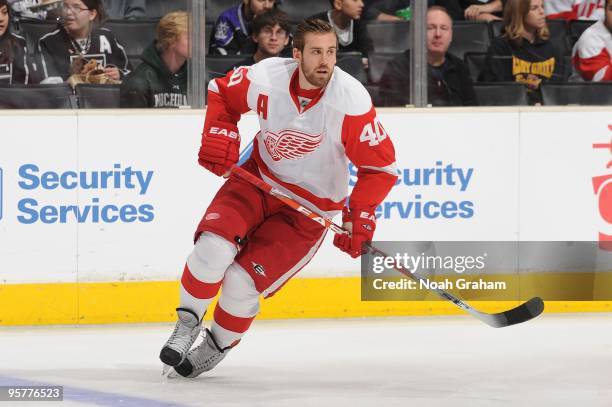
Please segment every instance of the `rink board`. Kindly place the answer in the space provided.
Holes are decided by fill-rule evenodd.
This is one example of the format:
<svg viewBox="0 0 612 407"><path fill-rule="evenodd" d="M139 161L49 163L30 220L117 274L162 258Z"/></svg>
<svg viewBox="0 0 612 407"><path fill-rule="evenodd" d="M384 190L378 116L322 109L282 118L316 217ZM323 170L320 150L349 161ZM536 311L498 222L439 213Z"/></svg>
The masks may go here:
<svg viewBox="0 0 612 407"><path fill-rule="evenodd" d="M176 283L191 247L193 230L222 180L198 168L196 158L204 112L195 111L160 112L136 111L65 111L11 112L0 112L3 128L0 145L0 324L132 322L171 320L176 301ZM472 110L466 109L381 109L379 115L396 148L401 179L383 204L376 234L378 240L449 240L596 241L612 234L612 211L609 194L612 172L605 167L612 158L611 141L612 110L608 108L517 108ZM272 318L442 314L457 311L443 302L401 303L366 303L359 301L359 263L334 249L329 236L312 263L273 299L263 302L262 318ZM550 310L594 311L610 309L607 302L549 305ZM245 147L258 128L255 115L247 115L239 124ZM410 186L416 171L435 173L450 166L451 177L432 178ZM486 303L484 307L503 308L505 304Z"/></svg>

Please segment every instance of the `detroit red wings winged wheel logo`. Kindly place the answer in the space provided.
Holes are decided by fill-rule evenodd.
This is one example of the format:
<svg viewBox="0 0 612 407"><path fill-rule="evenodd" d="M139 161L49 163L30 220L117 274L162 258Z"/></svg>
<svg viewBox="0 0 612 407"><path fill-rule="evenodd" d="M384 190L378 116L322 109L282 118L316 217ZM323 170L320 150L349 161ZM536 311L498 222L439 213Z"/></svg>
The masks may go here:
<svg viewBox="0 0 612 407"><path fill-rule="evenodd" d="M299 159L310 153L314 152L320 145L324 134L313 135L294 130L281 130L278 134L267 130L264 136L264 145L274 161L279 161L282 159L294 160Z"/></svg>

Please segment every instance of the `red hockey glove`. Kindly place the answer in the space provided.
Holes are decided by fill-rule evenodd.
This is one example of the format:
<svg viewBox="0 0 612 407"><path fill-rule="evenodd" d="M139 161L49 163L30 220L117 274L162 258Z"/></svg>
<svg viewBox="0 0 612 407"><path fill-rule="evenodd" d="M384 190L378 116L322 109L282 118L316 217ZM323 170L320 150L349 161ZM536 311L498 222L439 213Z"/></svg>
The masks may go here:
<svg viewBox="0 0 612 407"><path fill-rule="evenodd" d="M236 126L228 123L218 123L212 123L207 132L203 133L202 144L198 156L198 162L204 167L218 176L226 176L231 166L238 162L239 156L240 137Z"/></svg>
<svg viewBox="0 0 612 407"><path fill-rule="evenodd" d="M350 210L344 206L343 213L343 227L351 232L351 234L336 234L334 237L334 245L354 258L358 257L368 251L362 249L362 243L371 241L376 227L376 218L373 211L356 209Z"/></svg>

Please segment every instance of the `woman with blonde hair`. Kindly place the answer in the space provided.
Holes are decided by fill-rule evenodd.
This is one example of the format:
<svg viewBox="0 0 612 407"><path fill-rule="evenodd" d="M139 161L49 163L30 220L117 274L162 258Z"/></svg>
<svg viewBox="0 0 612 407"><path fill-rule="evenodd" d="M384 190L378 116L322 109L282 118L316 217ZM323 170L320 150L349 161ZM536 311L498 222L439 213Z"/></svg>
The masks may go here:
<svg viewBox="0 0 612 407"><path fill-rule="evenodd" d="M546 21L543 0L507 0L503 13L504 33L500 36L495 38L489 48L483 71L479 79L486 82L507 82L512 81L524 84L527 88L530 104L542 104L540 85L546 81L563 81L563 59L562 55L551 40Z"/></svg>
<svg viewBox="0 0 612 407"><path fill-rule="evenodd" d="M156 40L142 53L142 62L128 78L121 84L121 107L142 108L159 108L178 107L187 105L187 61L190 57L189 24L189 14L183 11L176 11L165 15L160 21L156 30Z"/></svg>

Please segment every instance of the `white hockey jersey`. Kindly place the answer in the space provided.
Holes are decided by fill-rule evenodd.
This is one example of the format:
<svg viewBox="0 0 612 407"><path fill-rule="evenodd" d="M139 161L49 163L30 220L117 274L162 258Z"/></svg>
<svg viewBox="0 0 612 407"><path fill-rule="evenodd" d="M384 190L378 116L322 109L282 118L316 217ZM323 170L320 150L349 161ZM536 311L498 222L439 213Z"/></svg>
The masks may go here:
<svg viewBox="0 0 612 407"><path fill-rule="evenodd" d="M578 19L585 20L595 20L602 19L604 15L605 0L545 0L544 4L546 16L546 18L572 20Z"/></svg>
<svg viewBox="0 0 612 407"><path fill-rule="evenodd" d="M572 57L574 76L578 76L586 81L612 81L612 34L609 29L605 26L604 21L600 20L583 32L573 49Z"/></svg>
<svg viewBox="0 0 612 407"><path fill-rule="evenodd" d="M302 202L318 208L320 213L333 215L344 206L347 193L349 159L358 167L358 180L350 199L350 207L373 210L384 198L397 179L393 144L377 116L368 93L358 81L337 67L325 89L305 107L292 90L292 83L298 82L298 63L295 59L269 58L249 67L241 67L209 83L208 102L204 134L213 125L225 122L236 125L241 114L251 110L257 113L261 130L256 136L252 155L264 180Z"/></svg>

